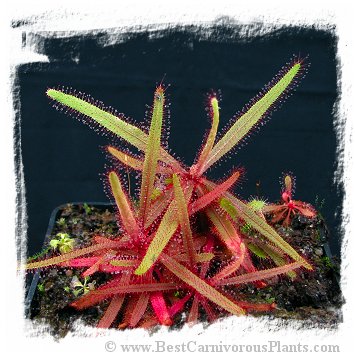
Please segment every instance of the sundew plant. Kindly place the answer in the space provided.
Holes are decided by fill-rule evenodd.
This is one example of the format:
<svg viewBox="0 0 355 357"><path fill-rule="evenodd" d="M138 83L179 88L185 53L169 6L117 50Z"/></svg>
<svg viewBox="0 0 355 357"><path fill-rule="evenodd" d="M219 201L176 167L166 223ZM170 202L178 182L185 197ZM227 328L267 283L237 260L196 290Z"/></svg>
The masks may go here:
<svg viewBox="0 0 355 357"><path fill-rule="evenodd" d="M265 120L273 110L283 102L298 83L305 71L306 65L302 59L294 58L245 107L218 136L220 113L217 95L211 94L208 99L211 126L191 168L172 155L162 139L167 111L166 89L162 83L155 90L149 118L150 124L149 131L133 124L123 115L116 112L85 94L64 88L48 89L47 94L56 108L74 116L93 127L97 127L123 140L119 147L107 146L107 151L123 170L110 170L106 174L107 183L117 208L117 223L123 233L115 237L93 236L91 245L51 254L49 258L32 260L26 264L26 269L37 270L52 266L78 268L82 269L83 279L102 272L109 276L106 282L76 299L71 305L80 311L105 301L109 303L97 326L101 328L108 328L112 326L119 313L122 317L118 326L122 328L147 327L158 325L173 325L177 318L184 318L188 324L199 321L202 310L209 321L228 315L243 315L251 311L268 311L275 308L275 303L258 303L238 298L238 290L246 284L252 284L258 290L268 285L268 279L284 274L292 280L297 277L298 268L312 270L311 264L277 233L273 226L266 221L264 213L276 213L275 222L282 220L288 224L291 215L297 210L311 218L316 214L314 209L305 203L292 200L291 192L292 180L289 175L285 179L285 187L281 205L264 205L257 201L247 202L235 196L233 189L242 175L242 169L237 169L219 182L210 181L206 172L244 140L252 130ZM137 195L130 195L122 179L127 169L136 171L140 177ZM269 268L258 270L253 263L253 255L261 255L269 260ZM132 154L131 147L139 150L140 154Z"/></svg>

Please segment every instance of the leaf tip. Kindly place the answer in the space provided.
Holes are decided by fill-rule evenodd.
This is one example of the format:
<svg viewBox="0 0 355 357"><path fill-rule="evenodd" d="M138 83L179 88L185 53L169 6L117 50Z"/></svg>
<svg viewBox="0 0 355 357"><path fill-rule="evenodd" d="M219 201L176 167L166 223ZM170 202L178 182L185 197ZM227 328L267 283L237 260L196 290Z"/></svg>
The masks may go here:
<svg viewBox="0 0 355 357"><path fill-rule="evenodd" d="M52 99L56 99L57 95L59 92L59 91L52 88L48 88L46 91L46 95L50 98Z"/></svg>

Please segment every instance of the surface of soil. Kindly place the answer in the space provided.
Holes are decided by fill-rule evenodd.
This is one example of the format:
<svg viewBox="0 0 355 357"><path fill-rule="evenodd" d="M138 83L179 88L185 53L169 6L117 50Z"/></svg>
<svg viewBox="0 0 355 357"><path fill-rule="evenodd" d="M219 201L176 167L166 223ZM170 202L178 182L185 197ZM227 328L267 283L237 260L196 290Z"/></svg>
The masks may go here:
<svg viewBox="0 0 355 357"><path fill-rule="evenodd" d="M296 320L301 321L305 327L335 328L342 320L341 310L342 298L339 283L339 262L337 258L327 256L324 246L328 238L328 232L323 220L319 217L308 219L299 216L295 216L290 227L274 226L281 236L311 263L314 271L298 270L297 276L294 280L285 275L268 280L266 288L257 288L252 284L245 285L234 292L237 299L253 302L276 303L276 308L268 312L249 312L254 316L267 315L270 319L281 318L286 322ZM95 326L107 307L108 302L104 302L99 305L82 311L78 311L68 305L76 299L72 285L76 277L84 284L80 275L83 269L50 267L40 271L40 279L30 306L28 317L33 320L47 325L50 332L56 337L62 337L72 330L74 322L79 319L85 324ZM55 238L57 233L67 233L75 239L75 247L83 247L89 245L93 236L97 234L109 237L117 236L119 229L116 222L115 214L111 206L106 207L68 204L58 213L52 234L49 239ZM103 273L95 273L85 284L86 289L92 289L104 283L111 275ZM253 263L259 270L272 267L269 261L253 256ZM178 315L172 328L177 328L183 324L183 317ZM113 326L118 326L120 317L118 316ZM52 254L48 251L41 259ZM83 293L79 291L78 296Z"/></svg>

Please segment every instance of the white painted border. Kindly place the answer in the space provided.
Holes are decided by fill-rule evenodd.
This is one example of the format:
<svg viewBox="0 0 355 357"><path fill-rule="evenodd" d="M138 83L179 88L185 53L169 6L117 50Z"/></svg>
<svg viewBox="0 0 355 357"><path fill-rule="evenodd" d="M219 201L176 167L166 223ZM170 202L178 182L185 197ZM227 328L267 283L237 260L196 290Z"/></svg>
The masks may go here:
<svg viewBox="0 0 355 357"><path fill-rule="evenodd" d="M65 353L89 356L105 353L104 344L109 338L117 343L146 343L160 339L172 343L180 343L184 340L196 340L200 343L242 343L246 344L265 343L269 340L281 340L283 344L312 343L325 343L340 344L342 353L350 352L354 325L354 313L353 272L354 237L351 237L354 221L349 214L354 197L354 189L350 184L352 168L351 139L353 133L354 111L353 102L354 94L352 85L354 44L352 12L346 1L308 1L300 0L296 2L282 1L190 1L181 0L176 2L162 1L67 1L54 2L46 1L25 1L13 0L8 3L6 11L1 11L1 33L4 38L2 43L1 90L2 110L5 111L1 117L1 196L3 200L1 207L2 248L1 252L2 274L8 274L2 282L1 293L3 313L1 317L2 337L6 335L6 345L1 346L14 353L61 355ZM342 96L338 109L341 119L346 117L342 152L344 156L344 179L346 194L344 205L345 238L343 244L344 258L342 287L347 303L343 308L345 321L336 332L331 332L316 330L296 330L290 327L276 331L268 331L263 321L250 318L230 318L220 324L215 324L206 329L199 325L193 329L186 328L181 331L168 333L163 330L152 336L143 331L109 332L110 338L100 336L92 338L68 337L56 345L51 338L30 338L24 329L32 329L30 325L23 320L21 294L17 293L22 289L21 277L14 278L16 263L16 250L14 238L15 214L15 196L12 128L14 117L11 100L12 100L11 66L21 63L47 59L32 52L30 47L21 49L21 30L50 32L61 31L64 36L67 32L88 31L96 29L153 25L163 27L167 24L205 24L221 16L228 16L242 23L249 23L257 21L280 25L315 24L321 27L329 23L336 24L339 37L338 52L341 68L341 84ZM5 26L11 20L19 20L25 18L31 22L20 30ZM95 335L94 331L82 331L83 335Z"/></svg>

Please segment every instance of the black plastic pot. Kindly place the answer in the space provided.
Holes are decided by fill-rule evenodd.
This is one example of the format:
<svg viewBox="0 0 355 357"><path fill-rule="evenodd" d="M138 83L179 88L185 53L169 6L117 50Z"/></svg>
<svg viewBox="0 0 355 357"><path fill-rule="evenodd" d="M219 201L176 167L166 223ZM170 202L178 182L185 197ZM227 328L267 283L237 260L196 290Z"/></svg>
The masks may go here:
<svg viewBox="0 0 355 357"><path fill-rule="evenodd" d="M25 316L29 317L33 303L33 299L35 295L40 276L38 271L34 273L28 273L26 279L26 290L27 292L25 300ZM75 205L83 205L84 202L71 202L61 205L54 209L50 217L48 226L43 245L43 248L48 246L50 240L57 220L58 220L60 213L68 204ZM323 247L324 255L328 257L333 262L333 256L331 252L330 248L327 242L329 238L329 234L327 229L325 225L320 231L321 236L320 238L323 243ZM93 206L97 208L110 208L114 209L114 205L110 203L104 202L85 202L88 206ZM339 276L335 275L335 278L339 285Z"/></svg>

